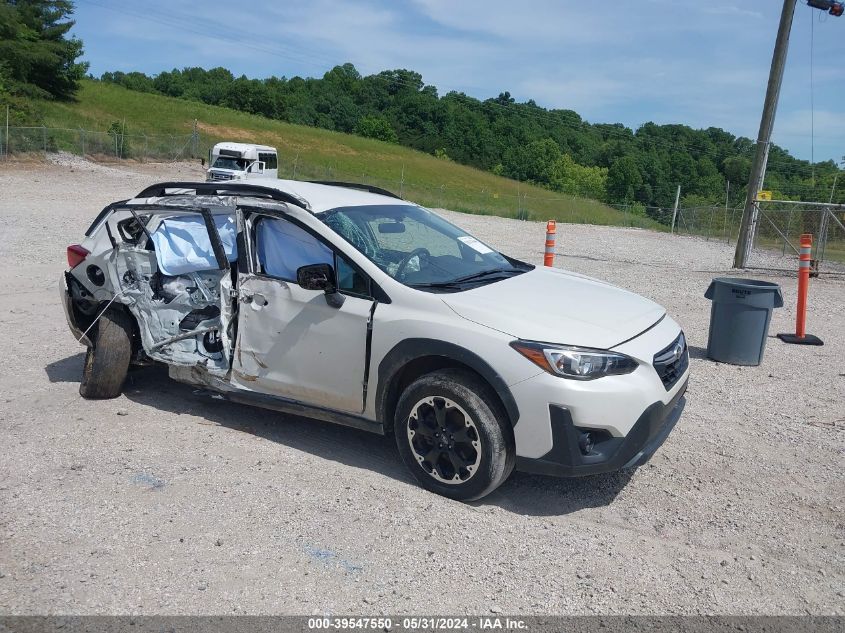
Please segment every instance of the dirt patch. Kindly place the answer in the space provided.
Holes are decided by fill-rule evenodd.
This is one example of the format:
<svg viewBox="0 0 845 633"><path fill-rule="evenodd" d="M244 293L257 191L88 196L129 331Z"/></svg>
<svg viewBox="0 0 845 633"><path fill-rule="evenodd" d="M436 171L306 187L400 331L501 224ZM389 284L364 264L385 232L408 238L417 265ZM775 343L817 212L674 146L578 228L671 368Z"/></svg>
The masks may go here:
<svg viewBox="0 0 845 633"><path fill-rule="evenodd" d="M255 139L255 132L241 128L197 122L198 131L217 137L232 139L238 142L257 143L265 143Z"/></svg>

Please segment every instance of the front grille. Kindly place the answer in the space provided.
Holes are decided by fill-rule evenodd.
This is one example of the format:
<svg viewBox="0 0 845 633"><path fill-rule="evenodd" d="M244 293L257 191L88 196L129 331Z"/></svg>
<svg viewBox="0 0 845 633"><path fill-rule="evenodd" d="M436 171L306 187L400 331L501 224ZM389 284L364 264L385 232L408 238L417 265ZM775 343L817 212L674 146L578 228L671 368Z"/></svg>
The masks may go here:
<svg viewBox="0 0 845 633"><path fill-rule="evenodd" d="M211 177L212 181L225 181L233 179L232 175L212 172Z"/></svg>
<svg viewBox="0 0 845 633"><path fill-rule="evenodd" d="M668 392L677 382L688 368L689 364L689 353L687 343L683 331L671 344L656 354L653 360L653 365L656 371Z"/></svg>

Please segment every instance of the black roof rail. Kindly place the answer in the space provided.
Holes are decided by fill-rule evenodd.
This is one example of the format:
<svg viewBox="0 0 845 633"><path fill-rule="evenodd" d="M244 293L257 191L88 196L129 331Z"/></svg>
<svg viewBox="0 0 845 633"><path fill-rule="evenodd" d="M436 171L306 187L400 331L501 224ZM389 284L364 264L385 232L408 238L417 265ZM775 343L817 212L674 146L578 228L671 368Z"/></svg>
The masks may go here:
<svg viewBox="0 0 845 633"><path fill-rule="evenodd" d="M85 232L85 237L90 237L97 226L116 208L126 203L129 200L123 200L108 205L100 212Z"/></svg>
<svg viewBox="0 0 845 633"><path fill-rule="evenodd" d="M149 186L136 195L135 198L163 197L182 194L168 193L167 189L185 189L194 190L197 195L252 195L258 197L263 197L292 204L306 210L310 210L307 202L300 198L289 193L274 188L244 183L232 183L224 181L220 182L165 182Z"/></svg>
<svg viewBox="0 0 845 633"><path fill-rule="evenodd" d="M355 183L332 181L317 181L307 181L315 184L319 184L329 186L342 187L366 191L370 193L377 194L401 200L402 198L394 193L382 188L370 185Z"/></svg>

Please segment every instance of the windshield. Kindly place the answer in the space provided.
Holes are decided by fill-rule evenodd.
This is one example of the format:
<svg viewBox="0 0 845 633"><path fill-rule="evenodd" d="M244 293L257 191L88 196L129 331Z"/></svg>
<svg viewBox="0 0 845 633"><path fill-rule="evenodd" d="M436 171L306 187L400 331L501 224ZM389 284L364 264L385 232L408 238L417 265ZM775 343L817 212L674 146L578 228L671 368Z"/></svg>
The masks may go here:
<svg viewBox="0 0 845 633"><path fill-rule="evenodd" d="M245 171L250 161L243 159L224 156L218 156L211 167L239 171Z"/></svg>
<svg viewBox="0 0 845 633"><path fill-rule="evenodd" d="M322 220L390 276L408 286L435 291L458 291L483 283L489 283L529 270L530 266L507 258L457 227L422 207L403 205L380 205L336 208L323 214Z"/></svg>

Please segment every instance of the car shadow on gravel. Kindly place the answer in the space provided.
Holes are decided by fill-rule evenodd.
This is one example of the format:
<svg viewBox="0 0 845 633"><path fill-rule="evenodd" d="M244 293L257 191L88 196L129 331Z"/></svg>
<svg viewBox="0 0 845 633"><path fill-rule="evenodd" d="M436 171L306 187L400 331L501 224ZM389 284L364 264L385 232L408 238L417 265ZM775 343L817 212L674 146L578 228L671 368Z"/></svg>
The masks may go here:
<svg viewBox="0 0 845 633"><path fill-rule="evenodd" d="M384 437L360 430L298 416L269 411L224 400L208 391L173 381L164 367L153 366L134 369L129 372L123 394L130 402L178 415L190 415L202 418L201 424L218 425L253 435L348 466L369 470L410 485L417 485L401 461L392 437ZM477 507L496 506L513 513L545 516L565 514L586 508L608 505L629 481L632 474L623 472L572 479L564 479L515 473L495 492L472 505ZM45 370L51 382L80 382L84 354L76 354L47 365Z"/></svg>
<svg viewBox="0 0 845 633"><path fill-rule="evenodd" d="M555 516L564 515L584 509L602 507L610 504L630 481L634 471L623 471L611 473L575 478L559 478L515 472L504 485L480 501L475 503L479 505L494 505L515 514L541 516Z"/></svg>
<svg viewBox="0 0 845 633"><path fill-rule="evenodd" d="M45 371L51 383L64 382L80 382L85 353L79 353L74 355L49 364L45 366Z"/></svg>
<svg viewBox="0 0 845 633"><path fill-rule="evenodd" d="M352 467L367 469L407 483L413 483L410 474L406 476L392 439L365 431L305 417L262 409L257 407L231 402L208 390L183 384L170 379L166 367L144 367L129 373L123 393L131 402L179 415L189 415L201 417L201 424L219 425L249 434Z"/></svg>

